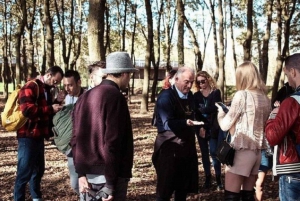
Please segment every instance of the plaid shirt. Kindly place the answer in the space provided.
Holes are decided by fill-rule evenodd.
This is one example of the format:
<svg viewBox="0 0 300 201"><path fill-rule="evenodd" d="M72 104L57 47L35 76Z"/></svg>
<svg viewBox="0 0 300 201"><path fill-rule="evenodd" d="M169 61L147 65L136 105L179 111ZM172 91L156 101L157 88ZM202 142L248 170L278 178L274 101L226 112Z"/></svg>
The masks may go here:
<svg viewBox="0 0 300 201"><path fill-rule="evenodd" d="M49 115L53 114L53 110L52 106L47 104L44 87L45 85L38 78L34 81L38 84L39 90L34 82L28 82L23 86L19 92L19 97L20 108L24 116L28 118L28 120L23 127L20 128L17 132L17 138L47 138L49 135L49 120L50 122ZM40 94L37 96L38 90Z"/></svg>

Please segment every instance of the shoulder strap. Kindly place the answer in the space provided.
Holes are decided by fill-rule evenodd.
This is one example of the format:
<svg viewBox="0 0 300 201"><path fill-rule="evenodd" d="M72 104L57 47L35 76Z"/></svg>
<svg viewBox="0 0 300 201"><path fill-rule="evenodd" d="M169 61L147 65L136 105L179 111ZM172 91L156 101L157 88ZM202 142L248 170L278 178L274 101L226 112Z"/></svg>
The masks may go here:
<svg viewBox="0 0 300 201"><path fill-rule="evenodd" d="M290 97L294 98L300 105L300 91L296 91L298 92L293 93Z"/></svg>
<svg viewBox="0 0 300 201"><path fill-rule="evenodd" d="M37 86L37 94L36 105L39 97L39 87L38 83L34 80L30 80L32 81L28 81L27 83L32 82L36 84Z"/></svg>

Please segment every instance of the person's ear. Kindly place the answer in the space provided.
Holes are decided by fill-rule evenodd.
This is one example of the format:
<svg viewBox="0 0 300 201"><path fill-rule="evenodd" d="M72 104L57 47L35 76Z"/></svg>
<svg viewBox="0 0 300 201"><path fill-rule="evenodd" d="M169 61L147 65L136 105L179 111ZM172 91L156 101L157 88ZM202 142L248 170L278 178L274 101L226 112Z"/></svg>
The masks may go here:
<svg viewBox="0 0 300 201"><path fill-rule="evenodd" d="M46 80L52 79L50 78L52 77L51 73L44 74L46 75Z"/></svg>
<svg viewBox="0 0 300 201"><path fill-rule="evenodd" d="M300 70L293 68L294 72L294 76L298 76L296 75L300 76Z"/></svg>
<svg viewBox="0 0 300 201"><path fill-rule="evenodd" d="M295 68L291 68L290 70L291 72L291 74L294 78L297 74L298 73L299 73Z"/></svg>
<svg viewBox="0 0 300 201"><path fill-rule="evenodd" d="M78 80L77 84L80 86L81 86L81 80Z"/></svg>

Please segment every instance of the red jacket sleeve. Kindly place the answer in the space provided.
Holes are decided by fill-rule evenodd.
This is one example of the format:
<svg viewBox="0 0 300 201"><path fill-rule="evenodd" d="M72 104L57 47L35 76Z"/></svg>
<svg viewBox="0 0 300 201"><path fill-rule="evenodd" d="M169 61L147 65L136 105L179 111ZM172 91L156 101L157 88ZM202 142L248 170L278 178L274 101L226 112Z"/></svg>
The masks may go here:
<svg viewBox="0 0 300 201"><path fill-rule="evenodd" d="M267 139L271 146L277 145L281 144L281 143L286 135L291 131L295 133L299 133L300 131L300 116L299 118L300 110L300 106L298 102L293 98L289 97L289 98L285 99L280 106L280 107L275 119L270 119L266 122L266 126L265 130Z"/></svg>

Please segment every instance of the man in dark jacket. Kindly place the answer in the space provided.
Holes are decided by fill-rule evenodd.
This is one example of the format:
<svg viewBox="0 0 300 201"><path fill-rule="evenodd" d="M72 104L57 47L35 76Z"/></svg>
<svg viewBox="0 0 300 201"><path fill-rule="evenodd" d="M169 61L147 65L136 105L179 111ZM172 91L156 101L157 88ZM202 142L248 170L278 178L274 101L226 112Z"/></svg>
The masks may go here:
<svg viewBox="0 0 300 201"><path fill-rule="evenodd" d="M26 185L29 181L30 187L30 192L33 200L36 201L41 200L42 196L40 184L45 169L44 152L44 138L49 138L49 125L52 115L59 111L63 107L58 104L49 105L48 101L50 97L45 88L58 85L61 81L64 75L62 70L59 66L54 66L47 71L45 75L26 83L25 87L22 87L19 93L19 98L20 108L24 116L28 118L27 122L17 131L18 147L18 154L17 173L14 190L14 201L25 201L25 193Z"/></svg>
<svg viewBox="0 0 300 201"><path fill-rule="evenodd" d="M122 201L126 199L128 181L132 176L133 154L133 137L130 116L126 100L120 91L128 86L132 73L137 71L133 66L128 54L124 52L114 52L107 56L106 68L102 72L107 74L107 78L101 82L101 84L84 93L77 101L73 114L73 136L71 142L74 161L76 171L79 177L79 191L84 194L80 199L91 200L90 194L86 193L92 190L96 191L101 189L108 196L107 200Z"/></svg>
<svg viewBox="0 0 300 201"><path fill-rule="evenodd" d="M279 164L282 165L279 180L279 196L281 201L295 200L299 200L300 194L300 153L298 153L297 148L300 144L300 94L300 53L286 57L284 71L288 79L289 85L297 92L283 100L282 103L271 112L269 120L267 121L265 131L268 142L272 146L278 145L279 151ZM272 162L276 164L276 161Z"/></svg>
<svg viewBox="0 0 300 201"><path fill-rule="evenodd" d="M171 87L163 91L159 96L156 105L156 126L158 130L158 134L155 142L152 160L156 170L157 176L157 187L156 191L157 195L157 201L169 201L172 194L175 190L175 200L181 201L186 200L187 193L198 193L198 166L196 149L195 144L195 134L194 125L200 122L194 121L195 113L193 95L190 91L194 80L195 73L193 69L186 67L180 67L175 77L175 84ZM198 120L203 120L200 115L196 114Z"/></svg>

